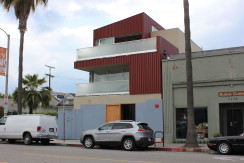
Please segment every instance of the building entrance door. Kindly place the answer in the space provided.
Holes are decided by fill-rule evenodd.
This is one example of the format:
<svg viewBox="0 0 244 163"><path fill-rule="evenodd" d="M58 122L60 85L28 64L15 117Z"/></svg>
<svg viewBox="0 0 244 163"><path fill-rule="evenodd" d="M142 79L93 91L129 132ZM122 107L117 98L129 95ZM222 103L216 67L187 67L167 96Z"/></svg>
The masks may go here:
<svg viewBox="0 0 244 163"><path fill-rule="evenodd" d="M243 122L244 116L244 103L229 103L225 104L220 104L220 127L221 133L225 136L234 136L243 133L244 127L244 120Z"/></svg>
<svg viewBox="0 0 244 163"><path fill-rule="evenodd" d="M230 136L238 135L242 133L243 131L243 110L241 109L227 109L227 135Z"/></svg>
<svg viewBox="0 0 244 163"><path fill-rule="evenodd" d="M112 105L108 104L110 105L106 105L106 123L111 121L122 120L135 120L135 104L110 104Z"/></svg>
<svg viewBox="0 0 244 163"><path fill-rule="evenodd" d="M135 122L135 104L122 104L121 107L121 120L134 120Z"/></svg>

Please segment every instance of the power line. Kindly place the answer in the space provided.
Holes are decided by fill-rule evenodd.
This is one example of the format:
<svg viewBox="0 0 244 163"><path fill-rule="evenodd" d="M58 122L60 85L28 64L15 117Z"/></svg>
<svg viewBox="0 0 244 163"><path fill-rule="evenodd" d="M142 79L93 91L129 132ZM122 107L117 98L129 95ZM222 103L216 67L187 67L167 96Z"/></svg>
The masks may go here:
<svg viewBox="0 0 244 163"><path fill-rule="evenodd" d="M83 79L79 78L81 79L77 78L67 77L58 76L54 76L58 78L63 78L73 80L79 80L88 81L88 79Z"/></svg>

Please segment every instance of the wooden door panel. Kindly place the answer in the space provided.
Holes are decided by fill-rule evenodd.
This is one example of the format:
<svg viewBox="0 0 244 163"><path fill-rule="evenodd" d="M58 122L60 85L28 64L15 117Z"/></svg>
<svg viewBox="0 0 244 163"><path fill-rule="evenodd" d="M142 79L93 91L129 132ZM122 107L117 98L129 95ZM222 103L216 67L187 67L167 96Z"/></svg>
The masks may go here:
<svg viewBox="0 0 244 163"><path fill-rule="evenodd" d="M106 105L106 123L112 121L121 120L121 109L120 104L115 104L117 105Z"/></svg>

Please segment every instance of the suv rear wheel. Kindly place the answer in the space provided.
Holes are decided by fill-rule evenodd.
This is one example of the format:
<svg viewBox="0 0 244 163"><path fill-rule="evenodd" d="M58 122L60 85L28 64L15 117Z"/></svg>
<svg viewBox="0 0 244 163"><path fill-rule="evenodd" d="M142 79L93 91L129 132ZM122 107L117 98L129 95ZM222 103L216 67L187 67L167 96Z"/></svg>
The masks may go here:
<svg viewBox="0 0 244 163"><path fill-rule="evenodd" d="M83 142L83 145L87 148L93 148L94 146L94 141L92 137L90 136L89 136L85 138Z"/></svg>
<svg viewBox="0 0 244 163"><path fill-rule="evenodd" d="M126 138L125 140L124 138L123 144L123 148L126 150L130 151L134 149L135 145L135 143L133 139L131 138Z"/></svg>

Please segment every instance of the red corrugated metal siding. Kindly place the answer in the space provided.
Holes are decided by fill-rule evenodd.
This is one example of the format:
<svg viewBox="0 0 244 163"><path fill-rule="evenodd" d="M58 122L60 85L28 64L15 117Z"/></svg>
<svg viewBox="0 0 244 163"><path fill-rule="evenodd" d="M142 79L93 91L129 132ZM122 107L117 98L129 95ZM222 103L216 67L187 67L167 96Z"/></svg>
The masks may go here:
<svg viewBox="0 0 244 163"><path fill-rule="evenodd" d="M111 37L118 36L135 33L142 33L143 19L143 13L142 13L120 21L114 23L100 28L95 30L94 31L93 45L95 46L95 41L100 38L106 38Z"/></svg>
<svg viewBox="0 0 244 163"><path fill-rule="evenodd" d="M160 55L156 53L149 53L145 54L135 55L131 56L130 71L130 93L133 94L146 94L161 93L161 82L162 74L160 73L161 65Z"/></svg>
<svg viewBox="0 0 244 163"><path fill-rule="evenodd" d="M114 23L100 28L95 30L94 31L93 46L95 46L95 43L97 39L101 38L105 38L124 35L135 33L141 33L143 39L148 38L150 38L150 34L152 30L152 25L153 25L160 30L164 30L164 28L157 23L146 14L145 13L141 13L141 14L136 15L120 21Z"/></svg>

